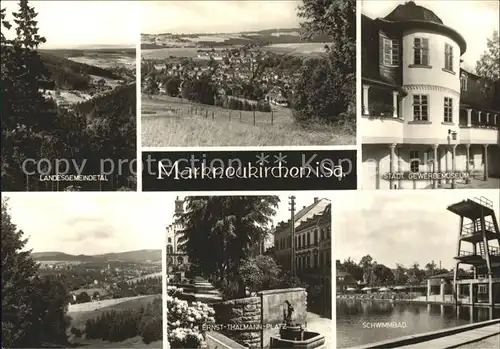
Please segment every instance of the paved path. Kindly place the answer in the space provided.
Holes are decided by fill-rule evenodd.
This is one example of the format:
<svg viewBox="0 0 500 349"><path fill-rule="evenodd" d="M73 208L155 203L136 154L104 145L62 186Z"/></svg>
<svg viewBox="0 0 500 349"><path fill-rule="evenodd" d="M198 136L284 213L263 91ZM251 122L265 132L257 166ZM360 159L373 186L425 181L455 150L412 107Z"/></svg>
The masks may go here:
<svg viewBox="0 0 500 349"><path fill-rule="evenodd" d="M463 349L498 349L500 346L500 334L498 334L498 335L490 337L486 339L473 343L462 345L456 348Z"/></svg>
<svg viewBox="0 0 500 349"><path fill-rule="evenodd" d="M308 312L307 315L307 328L309 331L316 332L320 333L325 336L325 343L323 348L334 348L333 336L334 326L332 319L325 318L318 315L314 313Z"/></svg>
<svg viewBox="0 0 500 349"><path fill-rule="evenodd" d="M500 327L498 323L491 325L451 335L411 345L400 347L401 348L410 348L415 349L419 348L424 349L435 349L458 348L499 349L498 341L494 342L493 337L485 339L485 343L490 343L495 342L496 346L480 346L478 342L467 344L465 343L489 336L497 335L497 339L500 335Z"/></svg>

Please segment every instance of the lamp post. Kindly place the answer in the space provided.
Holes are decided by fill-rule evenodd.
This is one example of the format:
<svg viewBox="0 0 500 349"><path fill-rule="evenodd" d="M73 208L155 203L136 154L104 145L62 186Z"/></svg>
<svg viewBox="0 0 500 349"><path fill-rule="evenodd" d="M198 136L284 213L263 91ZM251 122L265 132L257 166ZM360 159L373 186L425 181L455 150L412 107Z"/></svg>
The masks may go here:
<svg viewBox="0 0 500 349"><path fill-rule="evenodd" d="M454 189L456 188L456 181L455 174L456 170L455 149L455 143L452 147L451 142L451 140L456 141L457 132L450 129L448 131L448 146L452 153L452 173L453 171L452 177L451 188Z"/></svg>
<svg viewBox="0 0 500 349"><path fill-rule="evenodd" d="M289 203L290 207L289 210L291 213L291 263L291 267L292 277L296 276L295 259L295 201L296 197L292 195L293 196L289 196Z"/></svg>

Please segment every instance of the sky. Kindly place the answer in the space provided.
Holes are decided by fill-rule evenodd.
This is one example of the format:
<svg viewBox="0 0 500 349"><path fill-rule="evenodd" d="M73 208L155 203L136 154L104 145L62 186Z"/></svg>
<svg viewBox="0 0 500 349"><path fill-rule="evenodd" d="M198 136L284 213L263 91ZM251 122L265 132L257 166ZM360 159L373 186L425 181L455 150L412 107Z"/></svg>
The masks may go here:
<svg viewBox="0 0 500 349"><path fill-rule="evenodd" d="M141 4L141 33L147 34L174 33L226 33L244 31L254 31L266 29L285 28L299 28L299 21L296 10L301 1L272 0L258 1L231 1L146 1Z"/></svg>
<svg viewBox="0 0 500 349"><path fill-rule="evenodd" d="M453 28L463 36L467 43L467 50L462 57L464 61L463 68L474 71L477 62L486 49L487 38L491 38L494 30L499 30L500 4L499 0L467 0L441 1L431 0L423 1L415 0L416 4L427 8L434 12L443 22L447 26ZM384 17L400 4L404 4L407 1L395 0L366 0L361 3L361 12L371 18Z"/></svg>
<svg viewBox="0 0 500 349"><path fill-rule="evenodd" d="M296 197L296 212L303 208L303 206L307 206L313 203L315 197L322 198L328 197L324 192L310 192L306 193L296 192L293 195ZM289 204L288 203L289 201L288 196L293 194L288 194L289 195L279 195L280 201L276 214L273 218L273 223L275 226L281 221L288 221L290 218ZM167 225L172 224L174 220L173 218L175 206L175 197L172 196L172 199L167 201L163 200L165 212L167 212L167 217L171 217L168 221ZM166 196L163 194L157 198L160 200ZM183 199L184 195L179 197Z"/></svg>
<svg viewBox="0 0 500 349"><path fill-rule="evenodd" d="M27 248L37 252L62 252L70 254L84 254L89 255L147 249L162 249L164 237L162 233L167 219L166 210L150 197L146 195L137 195L133 193L76 193L66 192L64 193L10 193L6 194L13 222L25 233L24 237L29 238Z"/></svg>
<svg viewBox="0 0 500 349"><path fill-rule="evenodd" d="M336 237L336 259L343 261L349 257L357 263L365 255L370 254L374 260L391 268L395 268L397 262L409 267L415 262L419 263L421 268L433 260L439 266L440 261L443 268L449 269L455 267L453 258L456 253L458 231L459 227L459 217L446 209L450 205L466 199L483 196L491 200L498 219L499 207L499 191L493 190L445 190L438 192L434 190L423 191L361 191L343 194L347 192L337 192L332 194L333 202L343 202L340 206L332 205L332 230Z"/></svg>
<svg viewBox="0 0 500 349"><path fill-rule="evenodd" d="M34 6L35 10L38 14L37 19L40 34L47 39L46 44L39 46L44 49L57 48L70 48L91 47L95 48L111 46L120 47L134 47L139 37L139 29L138 2L132 1L29 1L30 6ZM2 8L6 8L8 14L7 19L12 20L12 12L18 9L18 1L2 1ZM11 28L10 32L14 33Z"/></svg>

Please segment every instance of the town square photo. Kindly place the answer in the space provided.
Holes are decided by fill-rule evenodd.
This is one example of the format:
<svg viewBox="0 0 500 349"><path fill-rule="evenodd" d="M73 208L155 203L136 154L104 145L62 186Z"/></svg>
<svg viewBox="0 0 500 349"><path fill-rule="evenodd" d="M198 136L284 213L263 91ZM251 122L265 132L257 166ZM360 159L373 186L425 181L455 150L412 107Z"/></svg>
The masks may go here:
<svg viewBox="0 0 500 349"><path fill-rule="evenodd" d="M241 146L263 146L354 145L356 138L355 94L356 20L356 0L319 1L315 0L289 1L141 1L141 103L142 145L146 147Z"/></svg>
<svg viewBox="0 0 500 349"><path fill-rule="evenodd" d="M335 234L336 282L336 316L337 348L465 348L488 349L498 348L500 339L500 236L498 216L500 196L498 190L470 190L442 191L438 196L436 191L358 191L347 198L345 193L332 194L332 200L344 202L332 211L332 228Z"/></svg>
<svg viewBox="0 0 500 349"><path fill-rule="evenodd" d="M136 78L136 48L138 33L137 5L133 2L87 1L1 1L1 23L2 139L2 170L1 177L2 191L103 191L136 190Z"/></svg>
<svg viewBox="0 0 500 349"><path fill-rule="evenodd" d="M163 237L158 228L162 226L161 213L161 207L156 207L144 196L128 193L21 193L9 193L2 196L1 226L2 284L2 348L9 348L146 348L163 349L162 265L164 260L162 247Z"/></svg>
<svg viewBox="0 0 500 349"><path fill-rule="evenodd" d="M331 242L331 201L320 194L291 194L276 196L196 196L176 197L167 193L159 196L169 223L163 228L166 235L166 277L167 281L166 316L167 340L171 348L287 348L297 346L311 348L334 348L332 313Z"/></svg>
<svg viewBox="0 0 500 349"><path fill-rule="evenodd" d="M361 92L362 105L359 126L362 148L361 189L500 188L500 162L499 139L500 110L499 7L499 1L364 1L357 2L361 12Z"/></svg>

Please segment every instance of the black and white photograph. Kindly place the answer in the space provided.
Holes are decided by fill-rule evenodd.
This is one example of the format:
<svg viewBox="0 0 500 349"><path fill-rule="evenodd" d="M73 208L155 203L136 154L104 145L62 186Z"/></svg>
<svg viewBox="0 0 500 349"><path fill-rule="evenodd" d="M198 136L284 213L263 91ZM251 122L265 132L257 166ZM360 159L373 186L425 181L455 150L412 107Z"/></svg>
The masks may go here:
<svg viewBox="0 0 500 349"><path fill-rule="evenodd" d="M278 196L197 196L175 197L162 194L161 198L169 223L165 228L166 232L167 328L167 339L171 348L290 348L294 347L321 348L330 348L334 346L332 314L331 233L331 201L315 194L298 193Z"/></svg>
<svg viewBox="0 0 500 349"><path fill-rule="evenodd" d="M355 145L356 141L355 85L356 29L356 0L331 0L267 1L147 1L141 3L141 81L142 87L141 110L141 142L143 147L253 146Z"/></svg>
<svg viewBox="0 0 500 349"><path fill-rule="evenodd" d="M146 348L163 349L162 295L163 287L162 268L163 262L161 209L147 198L139 196L135 198L135 205L131 206L129 200L124 200L124 194L40 193L9 193L7 198L2 198L1 224L2 288L2 348Z"/></svg>
<svg viewBox="0 0 500 349"><path fill-rule="evenodd" d="M101 191L136 190L136 116L136 49L139 35L136 3L124 1L21 1L2 1L1 8L2 152L2 191Z"/></svg>
<svg viewBox="0 0 500 349"><path fill-rule="evenodd" d="M498 191L488 190L444 191L437 196L435 191L359 191L348 197L335 193L331 200L342 201L343 205L335 208L332 215L333 227L335 234L337 348L449 348L490 349L497 348L500 341L500 235L498 217L500 206Z"/></svg>
<svg viewBox="0 0 500 349"><path fill-rule="evenodd" d="M362 104L359 126L362 146L361 189L492 189L500 187L500 153L499 146L500 104L499 1L381 1L363 0L358 3L361 8L361 73L362 83L361 94Z"/></svg>

